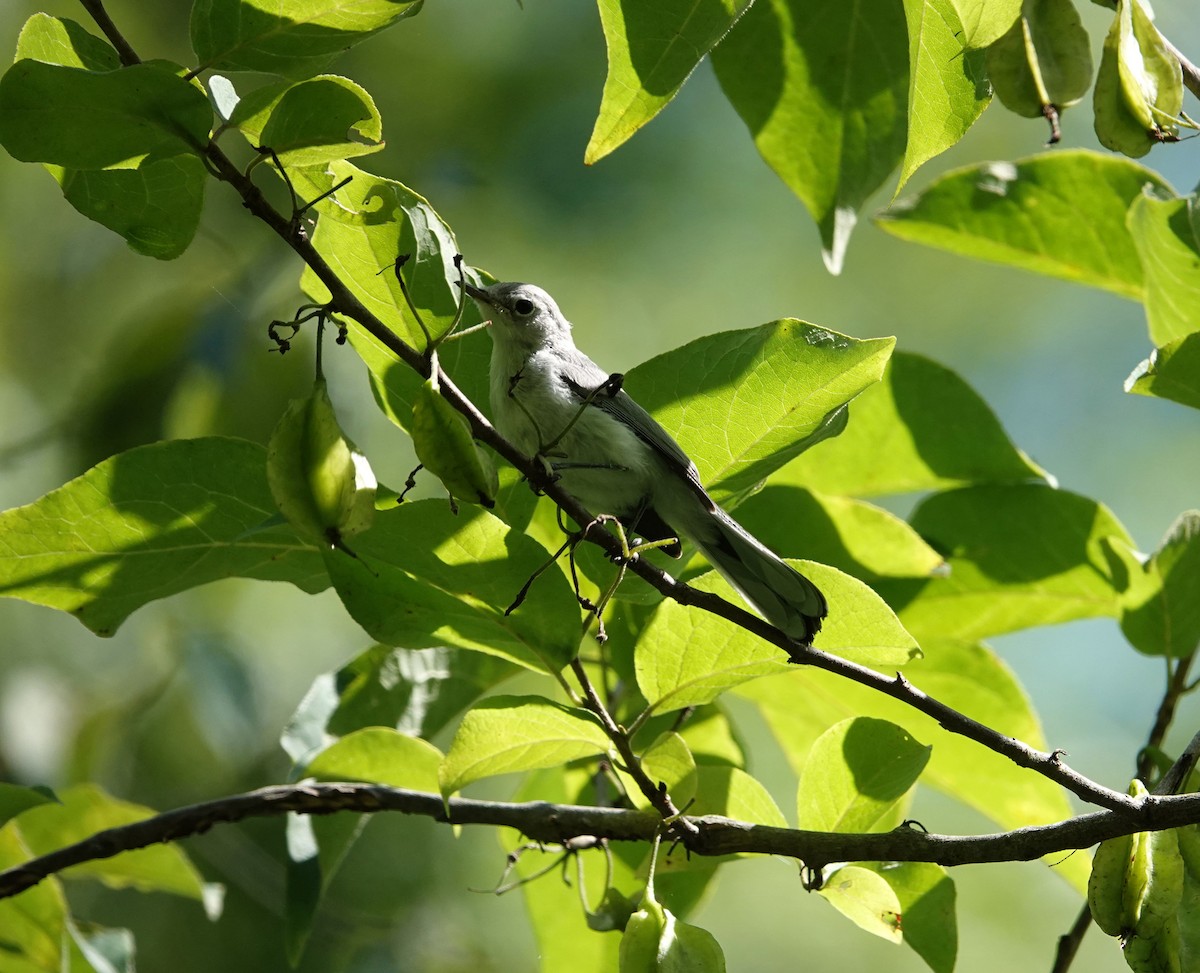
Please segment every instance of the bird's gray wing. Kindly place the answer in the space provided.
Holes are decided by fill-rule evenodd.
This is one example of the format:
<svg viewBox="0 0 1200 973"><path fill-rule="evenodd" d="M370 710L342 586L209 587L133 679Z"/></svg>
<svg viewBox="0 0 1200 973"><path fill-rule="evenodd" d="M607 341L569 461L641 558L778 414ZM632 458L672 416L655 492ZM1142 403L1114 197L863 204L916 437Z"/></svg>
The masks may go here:
<svg viewBox="0 0 1200 973"><path fill-rule="evenodd" d="M715 510L715 505L704 489L694 464L670 434L642 407L620 387L623 376L614 374L598 387L587 388L563 374L562 382L580 402L601 410L629 428L663 460L678 473L707 508Z"/></svg>

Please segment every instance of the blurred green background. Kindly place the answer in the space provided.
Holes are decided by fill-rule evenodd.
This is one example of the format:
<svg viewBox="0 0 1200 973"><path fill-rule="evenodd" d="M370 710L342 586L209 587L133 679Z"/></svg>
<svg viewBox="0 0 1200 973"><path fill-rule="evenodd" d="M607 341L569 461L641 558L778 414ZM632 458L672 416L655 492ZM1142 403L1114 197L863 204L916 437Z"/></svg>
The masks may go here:
<svg viewBox="0 0 1200 973"><path fill-rule="evenodd" d="M957 370L987 398L1017 443L1069 488L1107 503L1145 549L1152 549L1180 511L1199 504L1200 429L1185 408L1122 393L1122 380L1150 350L1140 307L1112 296L907 245L876 231L865 213L838 279L824 272L816 232L800 204L766 167L704 64L665 113L614 155L587 169L581 161L604 81L605 49L596 11L587 3L430 0L422 14L351 52L333 68L365 85L383 112L387 149L361 163L424 194L454 229L468 261L501 277L544 285L576 324L577 343L613 372L705 333L794 316L860 337L886 335ZM166 436L224 433L264 441L285 403L310 381L307 355L270 355L265 325L298 305L298 262L220 186L212 185L199 237L185 257L167 265L136 256L114 235L74 213L45 172L0 156L0 504L25 504L119 449ZM331 596L310 598L286 586L226 582L142 609L109 641L93 637L69 617L18 602L0 601L0 778L57 786L94 778L121 796L163 808L285 779L288 765L276 742L281 727L313 679L368 645ZM493 835L478 830L456 839L428 822L386 816L373 823L333 888L303 968L420 971L534 969L536 953L517 893L497 899L467 891L494 885L504 861ZM72 885L79 915L135 930L143 970L286 969L278 918L281 901L281 821L224 827L186 844L207 877L230 886L224 918L210 926L196 904ZM1095 621L1007 636L993 645L1020 676L1043 718L1048 739L1078 770L1123 789L1164 683L1164 665L1129 650L1113 621ZM695 921L715 932L735 970L841 969L924 970L916 955L862 935L815 896L805 896L791 864L768 860L731 865ZM1049 969L1056 938L1074 921L1080 901L1041 865L959 869L960 970ZM413 463L406 441L375 412L360 368L347 352L332 356L333 393L344 421L386 483L400 484ZM1004 114L997 104L955 149L916 175L913 190L947 167L1044 151L1045 126ZM141 54L189 62L186 2L111 1L107 7ZM758 771L784 809L794 806L795 780L744 708ZM935 796L922 795L914 812L931 831L991 830L982 819ZM85 21L76 4L7 0L0 8L0 46L11 51L23 19L40 9ZM1183 192L1195 184L1197 143L1180 143L1148 157ZM1159 12L1163 32L1185 51L1200 55L1200 30L1179 4ZM1112 944L1093 930L1075 968L1108 972L1126 968ZM1096 147L1086 104L1065 114L1064 145ZM1194 731L1200 708L1186 701L1169 742L1177 746ZM1080 4L1098 47L1110 13Z"/></svg>

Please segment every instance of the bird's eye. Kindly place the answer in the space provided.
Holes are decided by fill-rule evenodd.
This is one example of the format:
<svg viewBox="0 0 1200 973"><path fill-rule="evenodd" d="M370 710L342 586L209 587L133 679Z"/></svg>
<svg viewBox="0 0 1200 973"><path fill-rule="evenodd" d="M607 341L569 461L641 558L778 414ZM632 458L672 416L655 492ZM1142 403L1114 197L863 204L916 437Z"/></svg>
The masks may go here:
<svg viewBox="0 0 1200 973"><path fill-rule="evenodd" d="M532 313L534 306L532 302L527 299L522 298L517 300L513 305L513 309L516 315L524 317Z"/></svg>

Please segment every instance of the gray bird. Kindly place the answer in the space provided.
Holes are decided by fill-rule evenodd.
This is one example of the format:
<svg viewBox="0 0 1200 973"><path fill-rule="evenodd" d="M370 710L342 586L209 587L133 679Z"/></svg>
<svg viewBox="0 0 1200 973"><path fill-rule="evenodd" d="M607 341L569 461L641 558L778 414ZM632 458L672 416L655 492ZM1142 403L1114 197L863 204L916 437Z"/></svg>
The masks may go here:
<svg viewBox="0 0 1200 973"><path fill-rule="evenodd" d="M509 282L479 288L466 283L465 289L491 323L490 403L498 431L527 454L544 456L562 486L594 514L611 514L645 540L686 537L767 621L801 644L810 644L827 613L827 603L819 589L745 530L713 501L701 484L696 467L672 437L621 388L621 376L605 372L575 346L570 325L548 293L532 284ZM676 558L682 553L677 540L663 549Z"/></svg>

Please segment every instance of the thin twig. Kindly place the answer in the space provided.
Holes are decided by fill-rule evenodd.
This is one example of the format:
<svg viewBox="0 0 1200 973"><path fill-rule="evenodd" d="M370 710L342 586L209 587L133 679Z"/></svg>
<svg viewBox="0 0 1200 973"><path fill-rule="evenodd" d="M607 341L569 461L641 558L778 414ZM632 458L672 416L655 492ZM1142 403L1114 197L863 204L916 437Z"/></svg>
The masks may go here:
<svg viewBox="0 0 1200 973"><path fill-rule="evenodd" d="M692 832L694 828L684 819L680 819L680 813L672 801L666 789L655 784L642 768L640 760L634 752L627 732L617 724L602 702L581 662L577 658L571 661L571 668L583 690L583 705L598 718L609 737L613 742L625 766L625 770L635 782L642 793L664 821L678 822L678 826L671 829L672 836L676 837L676 831Z"/></svg>
<svg viewBox="0 0 1200 973"><path fill-rule="evenodd" d="M105 9L102 0L80 0L80 4L89 14L116 50L122 64L128 66L141 63L141 59L118 29Z"/></svg>

